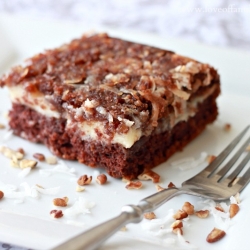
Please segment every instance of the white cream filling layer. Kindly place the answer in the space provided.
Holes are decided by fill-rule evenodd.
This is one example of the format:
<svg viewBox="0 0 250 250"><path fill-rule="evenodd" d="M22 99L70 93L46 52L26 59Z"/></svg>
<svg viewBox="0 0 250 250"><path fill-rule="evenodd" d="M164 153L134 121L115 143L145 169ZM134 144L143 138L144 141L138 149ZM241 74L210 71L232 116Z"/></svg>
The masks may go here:
<svg viewBox="0 0 250 250"><path fill-rule="evenodd" d="M117 143L121 144L123 147L128 148L132 147L134 143L140 139L143 135L142 130L134 125L128 128L128 132L123 134L121 133L115 133L114 137L110 138L105 132L105 122L96 121L92 122L87 121L83 122L73 123L68 117L66 126L66 130L71 128L76 125L82 140L100 140L104 142L116 144ZM54 110L52 104L49 103L43 95L32 95L27 92L19 86L15 86L10 88L9 89L12 102L19 103L23 104L33 109L39 113L46 116L58 118L63 116L59 112ZM175 113L173 114L157 128L156 133L160 133L172 128L176 124L181 121L186 121L190 117L195 115L195 110L198 104L208 97L214 90L212 87L205 95L198 97L194 99L190 102L182 101L181 105L183 106L180 112L175 109ZM181 99L176 100L181 102Z"/></svg>
<svg viewBox="0 0 250 250"><path fill-rule="evenodd" d="M31 108L41 114L50 117L60 118L60 113L54 109L54 107L46 100L46 96L42 94L35 94L37 93L32 94L26 91L23 87L19 86L12 86L14 87L9 87L10 98L13 103L17 103L25 105Z"/></svg>
<svg viewBox="0 0 250 250"><path fill-rule="evenodd" d="M81 139L86 141L93 140L99 140L107 142L111 142L113 144L118 143L122 145L126 148L130 148L135 142L139 140L142 135L142 133L141 129L136 129L133 127L129 128L129 131L125 134L116 133L112 139L110 139L108 135L103 131L105 131L103 122L95 121L97 122L87 122L79 123L78 122L77 127L80 132ZM76 125L77 124L73 123L69 120L68 119L66 128L71 128L71 127ZM101 133L101 138L100 136Z"/></svg>

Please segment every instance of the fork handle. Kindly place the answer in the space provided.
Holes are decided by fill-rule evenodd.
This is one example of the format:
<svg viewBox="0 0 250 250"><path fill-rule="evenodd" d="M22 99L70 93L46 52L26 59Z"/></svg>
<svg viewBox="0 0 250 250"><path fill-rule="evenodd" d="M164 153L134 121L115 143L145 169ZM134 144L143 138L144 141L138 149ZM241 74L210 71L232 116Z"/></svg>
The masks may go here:
<svg viewBox="0 0 250 250"><path fill-rule="evenodd" d="M90 250L95 249L101 245L101 244L121 228L129 223L139 223L143 218L143 214L146 212L153 211L167 201L178 194L183 193L181 189L174 188L170 188L161 191L146 198L140 201L137 206L133 205L127 205L123 207L121 214L117 216L78 235L66 242L52 249L55 250L81 250L79 249Z"/></svg>

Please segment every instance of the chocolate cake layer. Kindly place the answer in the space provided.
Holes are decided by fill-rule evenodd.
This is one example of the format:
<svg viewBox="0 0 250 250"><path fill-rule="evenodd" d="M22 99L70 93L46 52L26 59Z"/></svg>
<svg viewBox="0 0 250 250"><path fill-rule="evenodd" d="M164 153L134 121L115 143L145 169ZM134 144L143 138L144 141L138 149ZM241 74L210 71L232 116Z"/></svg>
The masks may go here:
<svg viewBox="0 0 250 250"><path fill-rule="evenodd" d="M66 159L75 159L90 166L104 167L111 176L118 177L134 178L146 168L151 168L164 161L176 151L181 149L204 129L206 125L217 117L216 98L220 91L220 81L218 73L213 67L169 51L110 37L106 34L96 34L90 36L86 35L56 49L46 51L27 60L25 65L13 68L10 73L0 79L0 86L8 86L13 107L10 113L10 126L16 134L31 141L45 143L54 154Z"/></svg>

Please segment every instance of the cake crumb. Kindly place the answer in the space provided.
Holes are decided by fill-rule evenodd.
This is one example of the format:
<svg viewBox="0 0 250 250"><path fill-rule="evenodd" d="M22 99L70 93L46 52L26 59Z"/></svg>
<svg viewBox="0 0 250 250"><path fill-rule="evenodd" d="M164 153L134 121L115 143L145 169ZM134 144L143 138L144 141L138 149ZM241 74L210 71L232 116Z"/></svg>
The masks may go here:
<svg viewBox="0 0 250 250"><path fill-rule="evenodd" d="M231 124L227 123L225 124L223 129L225 130L223 131L229 132L231 129Z"/></svg>
<svg viewBox="0 0 250 250"><path fill-rule="evenodd" d="M176 187L174 183L171 182L168 184L168 188Z"/></svg>
<svg viewBox="0 0 250 250"><path fill-rule="evenodd" d="M6 128L5 125L0 123L0 129L5 129Z"/></svg>
<svg viewBox="0 0 250 250"><path fill-rule="evenodd" d="M122 178L122 182L128 183L129 181L130 183L130 179L128 179L124 177Z"/></svg>
<svg viewBox="0 0 250 250"><path fill-rule="evenodd" d="M76 192L81 192L85 190L85 187L78 185L76 187Z"/></svg>
<svg viewBox="0 0 250 250"><path fill-rule="evenodd" d="M147 212L149 213L144 213L144 218L150 220L157 218L156 217L155 213L153 212Z"/></svg>
<svg viewBox="0 0 250 250"><path fill-rule="evenodd" d="M4 196L4 192L0 190L0 201Z"/></svg>
<svg viewBox="0 0 250 250"><path fill-rule="evenodd" d="M208 155L206 160L209 164L213 162L216 158L216 156L212 155Z"/></svg>
<svg viewBox="0 0 250 250"><path fill-rule="evenodd" d="M158 192L163 191L161 190L165 190L166 189L162 187L158 184L156 185L155 186Z"/></svg>
<svg viewBox="0 0 250 250"><path fill-rule="evenodd" d="M124 227L120 228L120 231L124 232L127 231L127 227L126 226L122 226Z"/></svg>

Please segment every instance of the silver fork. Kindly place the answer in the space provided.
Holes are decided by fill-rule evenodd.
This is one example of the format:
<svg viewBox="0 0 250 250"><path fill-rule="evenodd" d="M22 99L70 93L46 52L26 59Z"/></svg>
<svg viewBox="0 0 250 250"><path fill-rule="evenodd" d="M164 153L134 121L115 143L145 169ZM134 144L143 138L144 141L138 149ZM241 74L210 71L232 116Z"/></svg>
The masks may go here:
<svg viewBox="0 0 250 250"><path fill-rule="evenodd" d="M245 172L244 176L237 178L238 176L250 159L250 152L247 152L244 158L231 172L227 177L226 175L232 168L250 142L250 137L246 140L240 148L228 162L216 173L215 172L242 139L249 129L250 126L247 126L216 158L213 162L208 165L203 171L183 183L181 188L172 187L161 191L141 200L137 206L133 205L127 205L122 207L121 214L114 218L78 235L66 242L52 249L55 250L76 250L81 249L88 250L95 249L101 245L106 240L123 226L129 223L139 223L143 218L143 214L146 212L153 211L170 199L179 194L186 194L198 196L219 201L228 199L233 195L242 190L248 183L250 179L250 168Z"/></svg>

